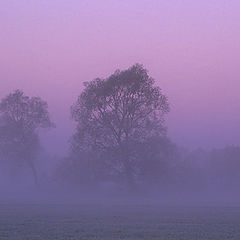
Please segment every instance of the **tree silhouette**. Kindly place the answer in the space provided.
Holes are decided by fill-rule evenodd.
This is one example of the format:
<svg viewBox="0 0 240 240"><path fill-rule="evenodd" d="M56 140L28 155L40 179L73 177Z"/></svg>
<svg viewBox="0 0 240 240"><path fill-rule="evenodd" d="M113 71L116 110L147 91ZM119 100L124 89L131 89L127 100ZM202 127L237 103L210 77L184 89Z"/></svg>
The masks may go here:
<svg viewBox="0 0 240 240"><path fill-rule="evenodd" d="M85 88L71 109L72 117L77 123L76 132L72 139L72 149L74 152L89 151L98 151L98 153L106 153L114 152L112 159L117 161L118 170L124 172L128 185L132 187L135 183L136 170L134 170L136 163L136 158L134 152L134 144L141 143L154 136L160 136L165 135L166 131L164 124L164 116L169 110L169 105L166 96L162 94L161 89L154 85L154 80L148 74L147 70L140 64L137 64L124 71L118 70L108 78L104 79L98 78L90 82L85 83Z"/></svg>
<svg viewBox="0 0 240 240"><path fill-rule="evenodd" d="M20 90L16 90L15 92L11 93L1 101L0 106L0 150L2 154L5 158L12 159L22 162L27 163L32 170L34 176L34 180L36 185L38 184L38 180L37 173L35 166L34 161L35 156L40 145L39 138L37 130L40 128L49 128L55 126L50 120L47 103L38 97L33 97L31 98L27 96Z"/></svg>

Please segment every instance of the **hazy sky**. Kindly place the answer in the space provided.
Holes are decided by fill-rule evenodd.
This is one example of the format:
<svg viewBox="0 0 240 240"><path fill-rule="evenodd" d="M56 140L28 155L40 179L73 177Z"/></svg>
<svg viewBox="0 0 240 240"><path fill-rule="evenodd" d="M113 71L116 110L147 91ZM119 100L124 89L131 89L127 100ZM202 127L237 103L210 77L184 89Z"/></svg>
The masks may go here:
<svg viewBox="0 0 240 240"><path fill-rule="evenodd" d="M65 153L67 146L66 141L71 134L73 124L70 120L69 108L80 92L84 81L91 80L96 77L105 77L112 73L116 68L124 69L137 62L144 64L168 97L171 104L171 112L168 117L167 122L169 134L174 141L183 146L192 148L199 147L220 147L226 144L240 144L240 0L100 0L0 0L0 99L15 88L20 88L30 95L38 95L48 101L52 117L58 127L45 135L48 139L46 146L52 153Z"/></svg>

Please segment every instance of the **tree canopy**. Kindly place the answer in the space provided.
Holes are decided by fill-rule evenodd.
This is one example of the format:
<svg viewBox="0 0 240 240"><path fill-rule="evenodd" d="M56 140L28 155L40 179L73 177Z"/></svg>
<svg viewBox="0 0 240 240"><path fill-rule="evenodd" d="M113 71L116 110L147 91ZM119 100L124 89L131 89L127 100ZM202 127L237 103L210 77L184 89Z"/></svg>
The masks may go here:
<svg viewBox="0 0 240 240"><path fill-rule="evenodd" d="M117 70L114 74L105 79L98 78L92 81L84 83L85 88L78 98L76 102L71 109L72 117L77 123L76 132L72 140L72 148L73 152L95 150L106 153L106 152L113 151L120 154L119 160L120 162L118 169L123 169L129 181L133 182L134 174L133 164L134 160L133 153L135 143L145 143L149 138L164 136L166 132L164 121L165 114L169 112L169 106L167 98L162 92L160 88L156 86L153 78L149 76L147 71L141 64L137 64L124 71ZM115 155L114 159L118 159Z"/></svg>
<svg viewBox="0 0 240 240"><path fill-rule="evenodd" d="M21 162L26 162L30 166L33 171L36 183L37 181L36 170L34 166L33 159L35 154L39 147L39 139L38 135L37 130L41 128L49 128L54 126L50 119L48 109L47 103L38 97L29 97L25 95L22 91L16 90L15 92L11 93L3 99L0 104L0 151L2 155L9 159L13 159L17 160Z"/></svg>

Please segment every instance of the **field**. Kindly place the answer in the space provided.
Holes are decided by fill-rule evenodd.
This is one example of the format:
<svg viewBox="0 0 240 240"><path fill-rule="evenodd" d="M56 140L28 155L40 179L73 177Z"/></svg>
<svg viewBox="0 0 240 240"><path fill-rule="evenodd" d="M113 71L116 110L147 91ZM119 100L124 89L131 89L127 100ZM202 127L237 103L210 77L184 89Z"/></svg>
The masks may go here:
<svg viewBox="0 0 240 240"><path fill-rule="evenodd" d="M21 240L93 240L97 239L102 240L139 240L143 239L148 240L226 240L240 240L240 207L206 206L197 207L195 206L162 206L146 204L111 204L103 203L98 205L94 204L0 204L0 239Z"/></svg>

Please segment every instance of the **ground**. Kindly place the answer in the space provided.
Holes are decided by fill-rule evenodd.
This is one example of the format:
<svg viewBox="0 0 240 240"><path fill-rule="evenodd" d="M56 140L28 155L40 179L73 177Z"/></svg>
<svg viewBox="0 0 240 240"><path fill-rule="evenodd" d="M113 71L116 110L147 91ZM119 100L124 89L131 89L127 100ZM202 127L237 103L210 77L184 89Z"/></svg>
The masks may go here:
<svg viewBox="0 0 240 240"><path fill-rule="evenodd" d="M240 208L231 206L162 206L155 204L107 204L106 202L98 204L14 204L0 204L0 239L19 240L113 240L181 240L240 240Z"/></svg>

